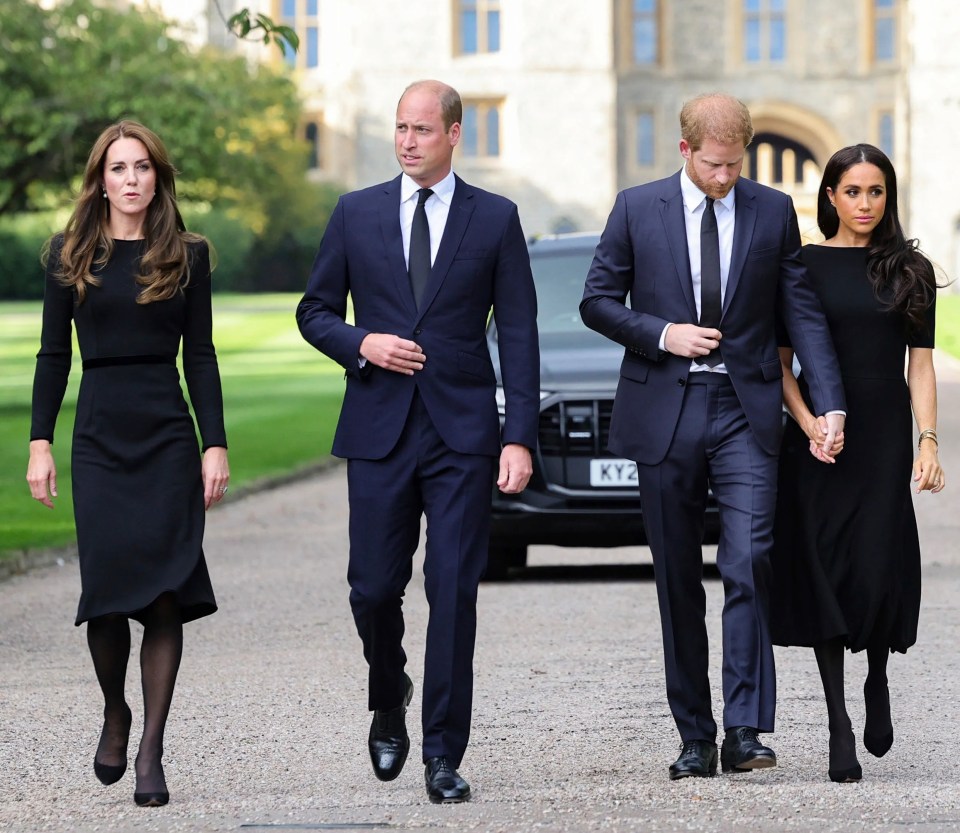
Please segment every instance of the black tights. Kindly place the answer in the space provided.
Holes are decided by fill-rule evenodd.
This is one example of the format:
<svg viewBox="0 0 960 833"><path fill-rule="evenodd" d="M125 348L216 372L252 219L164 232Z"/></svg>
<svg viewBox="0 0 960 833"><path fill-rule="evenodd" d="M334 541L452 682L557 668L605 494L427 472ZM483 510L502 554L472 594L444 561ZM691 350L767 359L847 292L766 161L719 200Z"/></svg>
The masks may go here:
<svg viewBox="0 0 960 833"><path fill-rule="evenodd" d="M164 593L141 613L144 628L140 656L144 711L144 727L136 760L137 792L165 791L166 787L161 763L164 730L170 707L182 653L182 623L180 610L173 593ZM126 750L131 721L130 711L125 700L124 685L130 649L130 631L128 617L112 615L89 620L87 630L87 638L96 673L104 698L104 727L96 757L103 764L118 765L126 760Z"/></svg>
<svg viewBox="0 0 960 833"><path fill-rule="evenodd" d="M830 769L844 769L856 765L856 748L851 722L846 709L844 691L844 643L838 638L819 644L814 648L826 699L830 732ZM880 758L892 746L893 734L886 671L889 649L885 646L867 647L868 672L864 687L866 714L864 733L864 743L868 751Z"/></svg>

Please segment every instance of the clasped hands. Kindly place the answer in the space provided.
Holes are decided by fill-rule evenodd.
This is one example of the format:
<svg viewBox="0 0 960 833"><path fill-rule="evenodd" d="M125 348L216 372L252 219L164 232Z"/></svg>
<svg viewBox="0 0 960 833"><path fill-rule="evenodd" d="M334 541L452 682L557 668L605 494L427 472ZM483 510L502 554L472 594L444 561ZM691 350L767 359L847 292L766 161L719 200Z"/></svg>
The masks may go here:
<svg viewBox="0 0 960 833"><path fill-rule="evenodd" d="M809 418L799 423L809 440L809 449L812 456L821 462L833 464L844 447L844 433L845 415L840 413L831 413L815 417L810 414Z"/></svg>

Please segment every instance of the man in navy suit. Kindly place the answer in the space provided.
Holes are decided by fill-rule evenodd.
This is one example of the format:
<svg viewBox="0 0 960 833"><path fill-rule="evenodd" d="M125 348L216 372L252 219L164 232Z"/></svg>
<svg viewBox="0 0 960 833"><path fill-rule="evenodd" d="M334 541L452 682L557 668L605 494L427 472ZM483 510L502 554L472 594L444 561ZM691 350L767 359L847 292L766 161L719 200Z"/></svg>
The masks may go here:
<svg viewBox="0 0 960 833"><path fill-rule="evenodd" d="M468 742L471 719L477 590L487 559L492 483L508 494L523 491L531 474L539 410L539 360L534 283L516 205L504 198L470 186L452 173L452 156L461 134L462 103L456 91L438 81L421 81L406 88L397 107L394 148L403 173L393 181L341 196L325 232L296 318L305 340L346 368L346 390L332 452L348 460L350 552L348 573L351 606L369 669L369 709L374 712L368 744L375 775L384 781L398 777L410 747L404 717L413 685L404 668L402 599L419 541L421 516L426 515L425 589L429 605L422 701L423 753L427 794L435 804L469 800L471 788L457 772ZM494 370L484 336L491 308L496 319L505 403L505 422L499 421ZM348 293L352 298L354 323L346 322Z"/></svg>
<svg viewBox="0 0 960 833"><path fill-rule="evenodd" d="M717 767L716 725L711 708L701 548L708 483L719 504L721 530L716 562L724 585L722 686L724 738L720 755L723 771L740 772L777 765L774 751L760 742L758 733L773 731L775 707L774 658L768 630L768 589L781 422L782 381L774 324L779 314L801 360L824 436L811 452L828 463L842 446L844 399L838 365L825 320L800 260L800 237L792 201L784 194L739 177L753 129L748 109L734 97L713 93L685 103L680 117L683 170L670 177L619 193L588 273L580 312L587 325L626 347L611 422L609 446L614 453L636 461L644 523L654 562L662 628L668 701L682 740L681 755L669 769L670 779L714 775Z"/></svg>

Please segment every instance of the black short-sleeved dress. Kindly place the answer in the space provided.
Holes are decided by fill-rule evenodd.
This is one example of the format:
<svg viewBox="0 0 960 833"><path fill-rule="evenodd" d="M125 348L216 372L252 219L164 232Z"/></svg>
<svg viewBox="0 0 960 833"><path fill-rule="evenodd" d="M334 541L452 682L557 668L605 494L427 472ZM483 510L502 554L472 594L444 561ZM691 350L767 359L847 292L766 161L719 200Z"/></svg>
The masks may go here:
<svg viewBox="0 0 960 833"><path fill-rule="evenodd" d="M839 359L848 404L844 448L833 465L820 463L809 454L807 437L790 419L782 443L773 555L772 634L775 644L811 646L839 636L853 652L877 645L902 653L915 643L920 605L920 548L910 488L914 450L910 398L904 372L907 347L934 347L935 307L928 308L923 332L907 333L903 315L885 310L874 294L867 275L867 249L809 246L802 250L809 275L824 308ZM801 371L800 388L809 403Z"/></svg>
<svg viewBox="0 0 960 833"><path fill-rule="evenodd" d="M189 279L184 290L169 300L137 305L139 261L145 242L116 240L110 262L93 270L101 285L88 288L84 302L77 305L75 290L62 287L55 277L62 237L53 240L47 271L41 342L34 382L31 439L53 439L56 420L63 398L71 363L71 320L75 323L83 366L73 438L72 479L82 590L75 624L107 614L123 614L135 618L161 594L172 590L179 602L184 622L214 613L216 604L202 548L205 519L200 457L194 424L182 392L176 361L182 339L184 373L204 447L226 446L220 377L212 338L210 264L206 242L189 244Z"/></svg>

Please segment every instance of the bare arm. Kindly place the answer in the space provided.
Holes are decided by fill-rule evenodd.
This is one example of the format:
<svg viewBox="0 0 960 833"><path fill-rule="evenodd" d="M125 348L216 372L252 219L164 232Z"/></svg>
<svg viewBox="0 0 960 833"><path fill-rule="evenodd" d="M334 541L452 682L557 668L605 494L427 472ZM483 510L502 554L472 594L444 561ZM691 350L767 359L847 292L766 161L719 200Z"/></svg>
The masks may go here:
<svg viewBox="0 0 960 833"><path fill-rule="evenodd" d="M936 430L937 408L936 376L932 358L932 349L928 348L910 347L909 353L907 378L913 412L919 431ZM927 489L936 494L945 487L945 475L938 458L938 447L934 433L933 437L927 436L919 443L919 448L913 467L913 478L916 484L917 493Z"/></svg>
<svg viewBox="0 0 960 833"><path fill-rule="evenodd" d="M791 416L796 421L810 441L810 452L816 459L826 463L834 463L837 455L842 451L844 438L842 428L836 429L834 440L829 448L825 447L826 440L829 434L828 416L815 417L803 400L797 380L793 373L793 349L781 347L779 351L783 375L783 394L784 404Z"/></svg>

